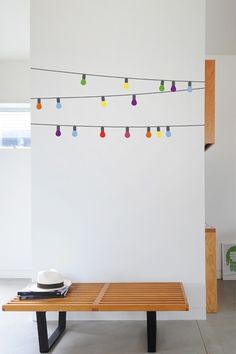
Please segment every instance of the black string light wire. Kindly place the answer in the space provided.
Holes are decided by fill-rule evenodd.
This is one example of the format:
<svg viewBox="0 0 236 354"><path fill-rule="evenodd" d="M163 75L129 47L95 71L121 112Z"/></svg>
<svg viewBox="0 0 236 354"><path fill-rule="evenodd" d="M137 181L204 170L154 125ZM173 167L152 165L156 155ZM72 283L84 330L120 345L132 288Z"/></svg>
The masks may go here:
<svg viewBox="0 0 236 354"><path fill-rule="evenodd" d="M171 92L169 91L152 91L150 92L143 92L132 94L128 93L122 94L110 94L102 95L70 96L49 96L35 97L31 97L32 100L36 100L37 101L36 108L40 111L43 107L42 101L45 100L56 100L57 104L56 105L57 108L61 108L62 106L61 100L72 99L90 99L99 98L101 101L101 106L106 108L107 104L106 98L121 97L126 97L130 96L131 98L131 105L136 107L137 103L137 96L153 95L160 94L166 94ZM175 91L170 91L172 92L192 92L193 91L204 90L204 87L198 87L192 88L191 86L191 91L190 90L189 88L185 89L176 89L175 87ZM57 103L60 102L60 104Z"/></svg>
<svg viewBox="0 0 236 354"><path fill-rule="evenodd" d="M44 68L35 67L31 67L31 70L48 72L66 74L76 75L80 75L82 78L83 82L81 82L82 85L86 85L86 77L100 77L104 78L121 79L125 82L123 83L128 83L128 80L147 81L158 81L162 82L162 85L164 85L164 82L186 83L190 82L195 83L203 83L206 81L200 80L182 80L174 79L152 78L136 77L128 76L108 75L102 74L88 73L72 71L60 70ZM127 85L123 88L128 88Z"/></svg>
<svg viewBox="0 0 236 354"><path fill-rule="evenodd" d="M130 129L145 129L146 133L145 135L148 139L152 137L151 129L156 129L156 136L160 139L163 135L163 129L165 129L165 136L169 138L172 136L171 128L175 128L196 127L204 127L204 124L198 124L164 125L128 125L130 126L124 125L98 125L76 124L63 124L43 123L39 123L35 123L31 123L32 126L47 126L56 128L55 135L58 137L62 136L61 127L72 127L72 137L78 137L78 132L77 128L92 128L99 129L100 135L101 138L105 138L106 134L105 129L120 129L124 130L124 137L129 139L131 135L130 133Z"/></svg>
<svg viewBox="0 0 236 354"><path fill-rule="evenodd" d="M36 107L40 111L43 107L42 100L56 100L56 108L62 108L61 100L70 99L93 99L99 98L101 101L101 106L106 108L107 104L106 98L119 97L124 97L131 96L131 105L136 106L138 102L137 100L137 96L154 95L163 93L186 92L190 92L198 90L204 90L204 86L202 87L192 87L192 83L204 83L204 81L198 80L186 80L150 78L121 76L115 75L110 75L89 73L70 71L51 69L43 68L31 67L32 70L64 74L80 75L81 79L80 84L84 87L87 83L87 77L97 77L117 79L122 79L124 89L129 89L129 80L149 81L160 82L158 89L158 91L143 92L135 93L113 94L92 95L74 96L54 96L32 97L31 100L37 100ZM187 87L183 89L178 89L175 83L186 83ZM166 88L165 83L170 82L169 89Z"/></svg>

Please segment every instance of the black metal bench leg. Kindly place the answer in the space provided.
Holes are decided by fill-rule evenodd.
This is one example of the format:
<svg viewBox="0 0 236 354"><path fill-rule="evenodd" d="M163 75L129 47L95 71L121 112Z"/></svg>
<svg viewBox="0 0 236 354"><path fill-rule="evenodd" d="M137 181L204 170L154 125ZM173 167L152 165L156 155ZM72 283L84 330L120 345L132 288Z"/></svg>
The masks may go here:
<svg viewBox="0 0 236 354"><path fill-rule="evenodd" d="M39 343L39 348L41 353L48 353L52 347L57 341L64 331L66 327L66 312L59 312L58 326L54 332L52 333L50 337L48 337L47 324L46 316L46 312L36 312L37 322L38 333Z"/></svg>
<svg viewBox="0 0 236 354"><path fill-rule="evenodd" d="M156 352L156 333L157 329L156 318L156 312L154 311L148 311L147 314L147 339L148 351L149 353L153 353Z"/></svg>

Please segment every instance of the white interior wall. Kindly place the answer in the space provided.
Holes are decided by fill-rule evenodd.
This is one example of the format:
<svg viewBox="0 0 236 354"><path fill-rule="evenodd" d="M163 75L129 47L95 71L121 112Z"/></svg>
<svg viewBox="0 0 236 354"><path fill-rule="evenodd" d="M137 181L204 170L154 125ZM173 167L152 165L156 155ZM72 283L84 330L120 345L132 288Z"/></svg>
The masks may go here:
<svg viewBox="0 0 236 354"><path fill-rule="evenodd" d="M0 237L1 244L0 271L0 277L31 277L32 265L31 232L30 228L31 222L31 213L30 196L31 192L30 177L30 150L26 149L19 150L15 149L0 149L0 164L1 168L0 179L0 194L1 198L0 211L1 228ZM29 103L30 90L29 61L25 60L10 60L6 61L0 61L0 103Z"/></svg>
<svg viewBox="0 0 236 354"><path fill-rule="evenodd" d="M30 183L30 149L14 150L0 149L0 164L1 168L0 181L0 192L1 200L0 209L1 229L0 236L1 242L0 273L0 277L4 278L13 277L31 277L32 255L30 221L31 210L30 209L30 196L31 192Z"/></svg>
<svg viewBox="0 0 236 354"><path fill-rule="evenodd" d="M211 56L211 58L216 60L216 143L206 153L206 222L211 225L215 226L217 231L217 266L218 276L221 277L221 242L236 242L236 152L236 142L235 138L236 122L236 108L235 104L236 100L235 82L236 78L236 56L219 56Z"/></svg>
<svg viewBox="0 0 236 354"><path fill-rule="evenodd" d="M34 276L39 269L56 267L72 280L83 281L183 281L190 304L190 313L162 313L159 318L205 318L204 229L204 176L203 127L174 129L172 138L159 140L154 136L149 141L145 137L145 131L131 131L132 139L124 140L122 131L109 129L107 139L101 140L97 130L81 130L77 139L72 138L70 129L63 129L61 138L55 138L55 127L34 127L32 156L33 260ZM99 1L35 1L31 1L31 42L32 66L122 75L204 80L205 1L153 1L129 0L124 2L103 0ZM99 100L63 101L63 110L55 110L55 102L43 102L44 108L40 111L32 110L32 121L37 122L92 124L187 124L203 122L203 92L199 91L189 95L180 93L139 98L139 103L135 108L130 105L130 98L110 99L106 109L101 109ZM122 93L122 82L115 80L89 78L86 87L81 87L79 77L37 72L32 72L32 96ZM133 318L135 314L76 314L73 318ZM131 92L155 90L152 83L131 83ZM135 318L143 318L138 313Z"/></svg>
<svg viewBox="0 0 236 354"><path fill-rule="evenodd" d="M29 60L0 60L0 103L28 103L30 95L30 65Z"/></svg>

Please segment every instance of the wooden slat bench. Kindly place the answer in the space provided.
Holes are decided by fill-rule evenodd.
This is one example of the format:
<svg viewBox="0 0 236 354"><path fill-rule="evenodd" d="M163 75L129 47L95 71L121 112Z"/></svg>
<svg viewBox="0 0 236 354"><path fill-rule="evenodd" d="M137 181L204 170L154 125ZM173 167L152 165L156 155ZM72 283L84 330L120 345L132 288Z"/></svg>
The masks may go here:
<svg viewBox="0 0 236 354"><path fill-rule="evenodd" d="M73 283L68 294L65 298L59 298L39 300L20 300L16 297L2 307L4 311L31 311L36 312L40 353L47 353L52 347L64 331L66 327L66 312L71 311L143 311L147 312L147 336L148 352L156 352L156 311L188 311L189 308L182 283L176 283L172 282L170 283ZM55 311L59 313L59 320L58 327L48 339L46 316L47 311Z"/></svg>

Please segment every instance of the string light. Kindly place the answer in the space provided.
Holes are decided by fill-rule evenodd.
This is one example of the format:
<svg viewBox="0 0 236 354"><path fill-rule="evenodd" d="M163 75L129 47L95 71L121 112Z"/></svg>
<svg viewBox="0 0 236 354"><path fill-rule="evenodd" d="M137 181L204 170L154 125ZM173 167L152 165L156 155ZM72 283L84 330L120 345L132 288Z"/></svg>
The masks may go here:
<svg viewBox="0 0 236 354"><path fill-rule="evenodd" d="M73 126L72 135L73 137L77 137L78 136L77 127L75 125Z"/></svg>
<svg viewBox="0 0 236 354"><path fill-rule="evenodd" d="M132 99L131 103L133 106L137 105L136 95L134 94L132 95Z"/></svg>
<svg viewBox="0 0 236 354"><path fill-rule="evenodd" d="M43 68L31 67L31 70L48 72L57 73L69 74L76 75L85 75L89 76L107 78L118 79L122 79L125 77L124 76L112 75L99 74L89 73L83 74L85 73L79 72L71 71ZM149 78L125 76L130 78L129 79L141 81L160 81L164 79L156 78ZM200 80L192 80L192 82L200 83L204 83L206 81ZM187 82L190 80L177 80L176 78L175 82ZM170 82L174 80L173 79L165 79L166 82Z"/></svg>
<svg viewBox="0 0 236 354"><path fill-rule="evenodd" d="M61 109L62 107L61 101L60 98L57 98L56 100L57 104L56 102L56 107L57 109Z"/></svg>
<svg viewBox="0 0 236 354"><path fill-rule="evenodd" d="M101 127L100 136L101 138L105 138L106 135L104 127Z"/></svg>
<svg viewBox="0 0 236 354"><path fill-rule="evenodd" d="M158 125L160 126L154 125L145 126L141 125L132 125L128 127L127 126L119 125L108 125L104 126L92 125L86 125L76 124L78 125L64 124L56 125L53 123L31 123L32 126L49 126L56 127L55 135L58 137L62 136L61 135L61 127L72 127L72 136L75 137L78 135L77 128L100 128L100 137L102 138L106 137L105 128L116 129L125 129L125 135L124 133L125 138L130 138L130 128L135 129L146 129L146 137L148 138L152 137L151 128L155 128L157 137L160 138L163 136L161 129L161 128L165 128L166 129L165 136L169 138L170 137L172 136L171 130L171 126L173 128L177 128L200 127L204 127L204 124L181 124L168 126Z"/></svg>
<svg viewBox="0 0 236 354"><path fill-rule="evenodd" d="M162 136L161 128L158 126L157 129L157 133L156 134L158 138L161 138Z"/></svg>
<svg viewBox="0 0 236 354"><path fill-rule="evenodd" d="M39 111L40 110L42 109L42 105L41 98L38 98L37 101L36 107Z"/></svg>
<svg viewBox="0 0 236 354"><path fill-rule="evenodd" d="M151 128L149 127L147 127L146 137L149 138L151 138L152 134L151 132Z"/></svg>
<svg viewBox="0 0 236 354"><path fill-rule="evenodd" d="M106 107L107 105L107 103L105 99L105 96L102 96L101 99L101 105L102 107Z"/></svg>
<svg viewBox="0 0 236 354"><path fill-rule="evenodd" d="M159 89L162 93L165 89L164 82L164 80L161 80L160 87L159 85Z"/></svg>
<svg viewBox="0 0 236 354"><path fill-rule="evenodd" d="M82 74L82 78L80 82L82 86L85 86L86 84L86 74Z"/></svg>
<svg viewBox="0 0 236 354"><path fill-rule="evenodd" d="M188 92L192 92L192 82L190 81L188 82L188 86L187 90Z"/></svg>
<svg viewBox="0 0 236 354"><path fill-rule="evenodd" d="M58 137L62 136L61 135L60 125L57 125L55 135Z"/></svg>
<svg viewBox="0 0 236 354"><path fill-rule="evenodd" d="M129 85L128 78L125 78L124 80L123 87L124 89L128 89L129 87Z"/></svg>
<svg viewBox="0 0 236 354"><path fill-rule="evenodd" d="M168 125L166 128L166 137L171 137L171 133L170 128Z"/></svg>
<svg viewBox="0 0 236 354"><path fill-rule="evenodd" d="M106 97L121 97L132 96L132 99L131 104L136 106L137 102L136 96L154 95L159 94L167 94L172 92L167 90L165 90L163 91L158 91L142 92L134 94L127 93L121 94L107 94ZM106 99L105 101L105 96L97 95L88 95L84 96L61 96L60 99L84 99L101 98L102 100L101 104L102 104L104 108L107 104ZM37 102L36 108L38 109L42 109L41 100L54 100L58 98L59 97L51 96L45 96L40 98L35 97L31 97L32 100L37 100L38 104ZM172 90L176 90L176 92L184 92L188 91L188 88L182 89L178 89L177 91L175 84L173 85L175 86L171 86ZM192 91L202 90L205 88L203 87L195 87L190 89L192 89Z"/></svg>
<svg viewBox="0 0 236 354"><path fill-rule="evenodd" d="M125 138L130 138L130 134L129 127L126 127L125 132L125 136L124 134Z"/></svg>
<svg viewBox="0 0 236 354"><path fill-rule="evenodd" d="M176 92L176 88L175 81L172 81L171 90L171 92Z"/></svg>

